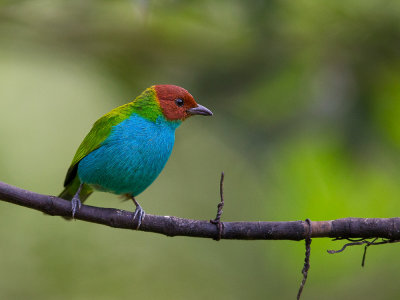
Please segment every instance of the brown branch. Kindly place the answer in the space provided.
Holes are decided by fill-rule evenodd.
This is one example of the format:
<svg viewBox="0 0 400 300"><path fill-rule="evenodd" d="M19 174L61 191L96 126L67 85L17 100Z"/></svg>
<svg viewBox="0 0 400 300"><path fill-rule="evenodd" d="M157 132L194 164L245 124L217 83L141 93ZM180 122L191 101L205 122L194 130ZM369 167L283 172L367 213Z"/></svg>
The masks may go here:
<svg viewBox="0 0 400 300"><path fill-rule="evenodd" d="M329 221L311 221L312 238L328 237L333 238L383 238L393 240L400 239L400 218L379 219L375 218L347 218ZM291 240L298 241L304 239L309 228L305 221L289 221L287 222L224 222L224 229L220 239L259 240ZM146 215L139 230L173 236L185 236L209 238L215 238L219 233L217 228L207 220L195 220L166 216ZM50 215L71 216L71 206L70 202L56 197L39 194L25 190L0 182L0 199L15 204L38 210ZM75 218L79 220L101 224L113 227L136 230L137 223L132 221L133 216L132 212L117 209L96 207L83 204L81 209L77 212Z"/></svg>

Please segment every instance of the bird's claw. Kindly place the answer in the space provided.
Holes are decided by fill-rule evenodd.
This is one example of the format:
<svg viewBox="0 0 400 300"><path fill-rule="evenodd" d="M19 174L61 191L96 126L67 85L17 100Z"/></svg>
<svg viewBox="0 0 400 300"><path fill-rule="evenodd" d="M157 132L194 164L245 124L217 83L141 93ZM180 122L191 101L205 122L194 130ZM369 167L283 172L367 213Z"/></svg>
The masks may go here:
<svg viewBox="0 0 400 300"><path fill-rule="evenodd" d="M136 229L137 231L140 227L143 219L145 215L145 212L139 204L136 207L133 217L133 221L135 221L136 217L138 218L137 222L137 226Z"/></svg>
<svg viewBox="0 0 400 300"><path fill-rule="evenodd" d="M72 198L71 202L72 218L74 218L77 211L79 211L81 208L82 204L79 198L80 197L76 195Z"/></svg>

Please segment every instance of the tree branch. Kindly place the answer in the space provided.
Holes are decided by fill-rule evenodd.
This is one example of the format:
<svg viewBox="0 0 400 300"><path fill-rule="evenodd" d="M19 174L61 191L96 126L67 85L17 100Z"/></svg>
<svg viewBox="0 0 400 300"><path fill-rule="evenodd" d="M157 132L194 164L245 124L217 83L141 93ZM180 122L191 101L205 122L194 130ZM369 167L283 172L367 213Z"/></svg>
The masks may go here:
<svg viewBox="0 0 400 300"><path fill-rule="evenodd" d="M400 240L400 218L346 218L328 221L311 221L311 238L320 238L324 237L344 239L351 238L383 238L393 240ZM305 221L289 221L287 222L224 222L224 227L220 239L259 240L291 240L298 241L304 239L309 228ZM184 236L210 238L219 238L218 227L205 220L196 220L186 219L169 216L159 216L146 214L139 230L163 234L167 236ZM50 215L59 216L71 216L71 202L56 197L44 195L25 190L0 182L0 200L38 210ZM82 205L81 209L76 213L75 218L84 221L101 224L117 228L131 229L135 230L137 225L133 218L133 213L123 210Z"/></svg>

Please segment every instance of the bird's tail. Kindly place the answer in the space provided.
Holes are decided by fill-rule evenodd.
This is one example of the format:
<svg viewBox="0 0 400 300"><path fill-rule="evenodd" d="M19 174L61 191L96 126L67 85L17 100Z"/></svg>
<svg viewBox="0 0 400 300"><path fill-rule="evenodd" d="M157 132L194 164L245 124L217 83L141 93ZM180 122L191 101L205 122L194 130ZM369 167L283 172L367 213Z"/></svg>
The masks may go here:
<svg viewBox="0 0 400 300"><path fill-rule="evenodd" d="M67 200L72 200L72 199L78 190L80 183L78 176L76 176L64 189L60 194L59 197L60 198ZM82 203L93 193L93 189L88 185L87 184L83 184L81 191L79 195L80 196L80 200ZM64 217L65 219L69 220L72 219L68 217Z"/></svg>

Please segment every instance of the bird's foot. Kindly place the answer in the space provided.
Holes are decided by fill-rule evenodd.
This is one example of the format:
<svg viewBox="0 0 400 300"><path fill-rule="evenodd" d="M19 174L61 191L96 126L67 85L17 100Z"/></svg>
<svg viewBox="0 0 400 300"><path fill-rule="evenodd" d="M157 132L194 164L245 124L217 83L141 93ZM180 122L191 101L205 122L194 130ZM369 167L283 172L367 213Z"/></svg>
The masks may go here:
<svg viewBox="0 0 400 300"><path fill-rule="evenodd" d="M133 216L133 220L134 222L136 218L138 218L137 223L137 228L136 226L137 231L139 229L143 219L145 215L145 212L140 205L137 205Z"/></svg>
<svg viewBox="0 0 400 300"><path fill-rule="evenodd" d="M81 208L82 204L80 200L80 194L83 184L81 184L78 189L76 193L72 199L71 202L72 219L73 218L74 218L77 211L79 211Z"/></svg>
<svg viewBox="0 0 400 300"><path fill-rule="evenodd" d="M80 200L78 195L76 195L72 198L71 202L72 218L74 218L77 211L79 211L81 208L82 204Z"/></svg>
<svg viewBox="0 0 400 300"><path fill-rule="evenodd" d="M80 199L79 198L79 197L74 196L74 198L72 198L71 202L72 218L76 218L75 217L76 212L80 210L82 206L82 203Z"/></svg>
<svg viewBox="0 0 400 300"><path fill-rule="evenodd" d="M136 208L133 216L133 220L134 222L137 217L137 225L136 229L137 231L140 227L143 219L145 215L145 212L137 201L133 198L132 199L136 206Z"/></svg>

